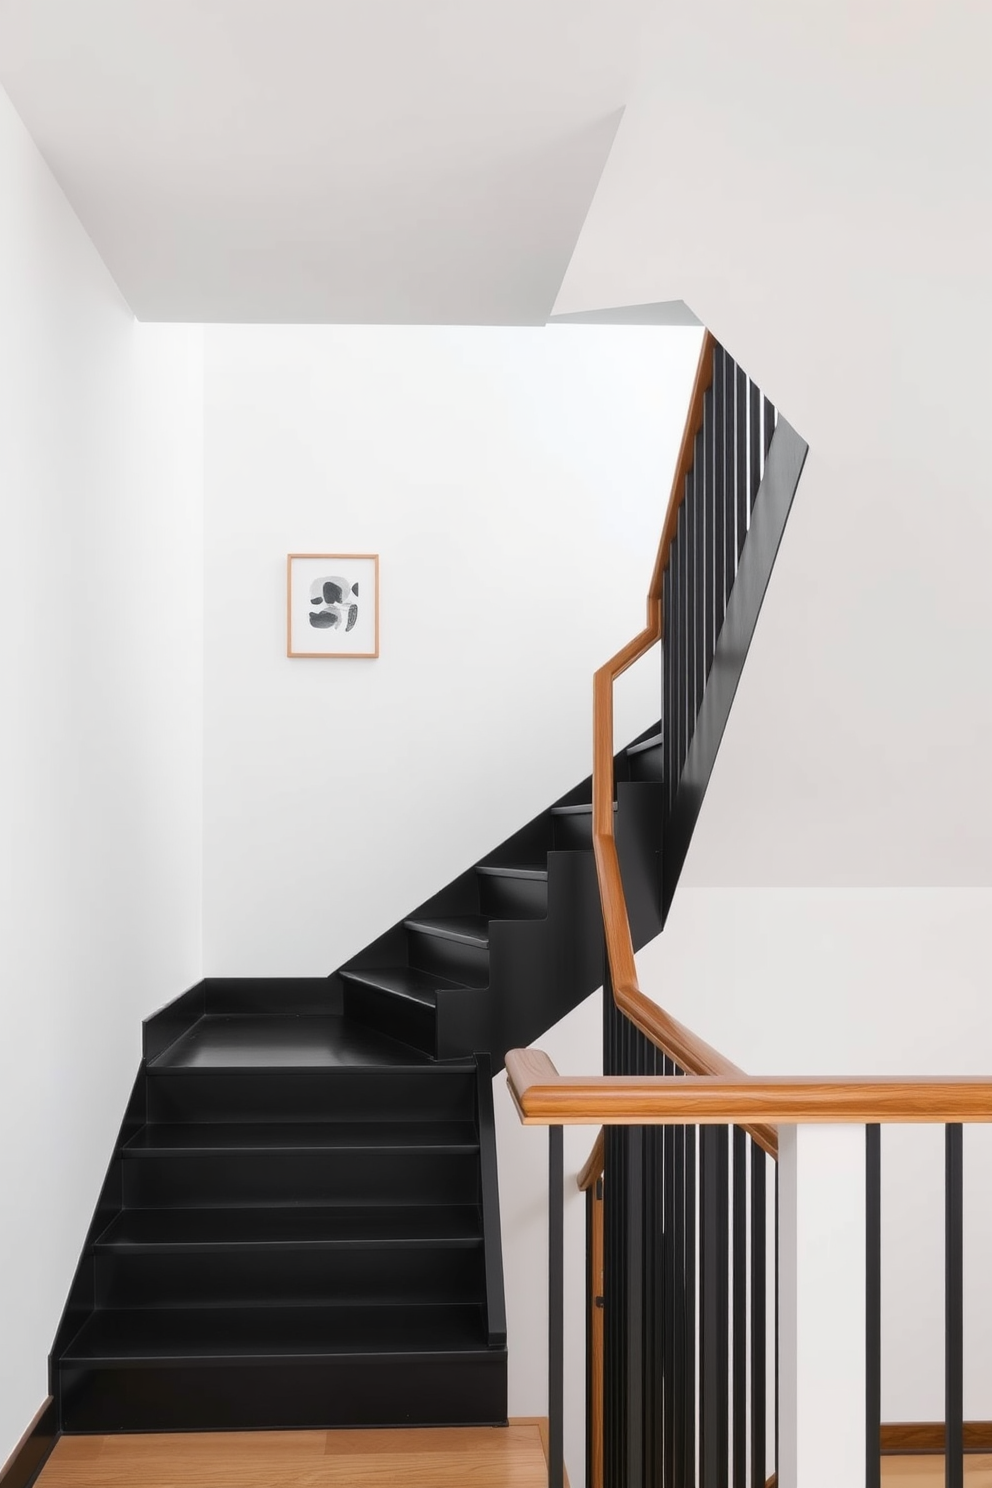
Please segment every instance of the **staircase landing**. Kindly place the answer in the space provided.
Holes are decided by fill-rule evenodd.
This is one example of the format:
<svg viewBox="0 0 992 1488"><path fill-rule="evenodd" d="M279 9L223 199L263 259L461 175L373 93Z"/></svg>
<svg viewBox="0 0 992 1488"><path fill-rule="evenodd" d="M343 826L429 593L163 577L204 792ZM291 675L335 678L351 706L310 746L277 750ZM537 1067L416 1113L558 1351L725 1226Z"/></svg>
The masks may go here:
<svg viewBox="0 0 992 1488"><path fill-rule="evenodd" d="M207 1015L148 1065L153 1069L294 1068L389 1067L429 1064L429 1056L343 1016L330 1014L281 1017L265 1015Z"/></svg>
<svg viewBox="0 0 992 1488"><path fill-rule="evenodd" d="M177 1483L210 1484L212 1488L298 1488L304 1481L311 1488L463 1488L547 1488L547 1470L539 1422L522 1420L503 1427L428 1429L311 1431L89 1436L62 1437L38 1480L39 1488L173 1488Z"/></svg>

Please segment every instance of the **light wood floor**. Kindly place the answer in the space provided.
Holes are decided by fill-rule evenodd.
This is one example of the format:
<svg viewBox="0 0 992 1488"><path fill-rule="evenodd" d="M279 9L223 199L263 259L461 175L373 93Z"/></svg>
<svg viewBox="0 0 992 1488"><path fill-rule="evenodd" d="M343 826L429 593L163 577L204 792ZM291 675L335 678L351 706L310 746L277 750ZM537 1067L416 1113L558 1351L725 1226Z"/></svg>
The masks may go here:
<svg viewBox="0 0 992 1488"><path fill-rule="evenodd" d="M944 1488L944 1460L939 1455L916 1457L889 1456L882 1459L882 1483L887 1488L905 1484L909 1488ZM992 1488L992 1455L967 1455L964 1460L964 1476L969 1488Z"/></svg>
<svg viewBox="0 0 992 1488"><path fill-rule="evenodd" d="M38 1480L38 1488L199 1488L389 1488L547 1488L547 1468L539 1421L516 1421L506 1428L474 1428L367 1431L152 1434L61 1438Z"/></svg>
<svg viewBox="0 0 992 1488"><path fill-rule="evenodd" d="M547 1474L541 1421L515 1421L507 1428L477 1428L371 1431L151 1434L61 1438L38 1481L40 1488L213 1488L429 1488L546 1488ZM943 1458L932 1456L882 1458L883 1488L944 1488ZM992 1455L974 1455L965 1458L965 1478L969 1488L992 1488Z"/></svg>

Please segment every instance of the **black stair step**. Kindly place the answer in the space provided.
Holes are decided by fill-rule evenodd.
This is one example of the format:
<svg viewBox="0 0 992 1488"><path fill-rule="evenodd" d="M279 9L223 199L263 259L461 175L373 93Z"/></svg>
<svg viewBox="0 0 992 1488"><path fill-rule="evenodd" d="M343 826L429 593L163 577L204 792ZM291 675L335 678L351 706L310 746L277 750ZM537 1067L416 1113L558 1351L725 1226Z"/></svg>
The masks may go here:
<svg viewBox="0 0 992 1488"><path fill-rule="evenodd" d="M660 731L646 739L639 742L628 747L625 752L627 756L634 756L660 747L663 743L663 733Z"/></svg>
<svg viewBox="0 0 992 1488"><path fill-rule="evenodd" d="M411 917L404 922L407 929L422 934L482 949L489 948L489 921L484 915L459 915L442 917Z"/></svg>
<svg viewBox="0 0 992 1488"><path fill-rule="evenodd" d="M342 980L391 994L396 997L431 1008L436 1006L438 989L467 990L463 984L407 966L392 967L351 969L341 973Z"/></svg>
<svg viewBox="0 0 992 1488"><path fill-rule="evenodd" d="M548 870L546 866L515 866L491 864L481 864L476 867L476 873L486 876L535 881L548 881Z"/></svg>
<svg viewBox="0 0 992 1488"><path fill-rule="evenodd" d="M481 1307L470 1305L347 1305L244 1308L162 1308L102 1310L92 1313L63 1355L63 1367L111 1363L148 1364L237 1360L241 1365L255 1359L381 1355L435 1354L487 1348L487 1336Z"/></svg>
<svg viewBox="0 0 992 1488"><path fill-rule="evenodd" d="M573 805L552 807L552 816L564 817L590 815L592 811L592 802ZM613 811L617 810L618 803L613 801Z"/></svg>
<svg viewBox="0 0 992 1488"><path fill-rule="evenodd" d="M438 1066L414 1049L406 1049L406 1066L345 1066L323 1069L248 1068L190 1069L148 1068L147 1094L149 1123L247 1123L256 1124L365 1122L371 1119L388 1122L463 1121L475 1119L476 1066L461 1062Z"/></svg>
<svg viewBox="0 0 992 1488"><path fill-rule="evenodd" d="M478 1136L473 1123L452 1121L415 1122L361 1121L298 1123L276 1121L264 1124L245 1122L209 1122L195 1123L156 1123L143 1127L121 1150L129 1158L263 1153L338 1152L372 1149L377 1153L427 1151L433 1154L474 1152L478 1149Z"/></svg>
<svg viewBox="0 0 992 1488"><path fill-rule="evenodd" d="M121 1211L95 1242L96 1250L126 1253L245 1251L257 1249L303 1250L313 1248L390 1249L478 1247L482 1242L478 1207L473 1205L330 1205L312 1208L287 1207L199 1209L145 1209Z"/></svg>
<svg viewBox="0 0 992 1488"><path fill-rule="evenodd" d="M147 1066L150 1072L177 1070L201 1072L240 1069L323 1069L400 1067L417 1063L425 1057L401 1043L339 1015L288 1017L226 1014L203 1016L189 1032L172 1044Z"/></svg>

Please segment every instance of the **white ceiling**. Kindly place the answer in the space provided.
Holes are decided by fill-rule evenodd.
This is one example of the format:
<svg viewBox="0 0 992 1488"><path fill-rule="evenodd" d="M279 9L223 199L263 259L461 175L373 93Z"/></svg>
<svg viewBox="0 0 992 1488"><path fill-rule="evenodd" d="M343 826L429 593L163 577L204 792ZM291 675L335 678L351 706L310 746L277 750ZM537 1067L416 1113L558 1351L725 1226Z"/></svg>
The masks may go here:
<svg viewBox="0 0 992 1488"><path fill-rule="evenodd" d="M415 323L544 323L549 316L609 151L631 84L647 0L199 0L0 0L0 80L137 316L147 320Z"/></svg>

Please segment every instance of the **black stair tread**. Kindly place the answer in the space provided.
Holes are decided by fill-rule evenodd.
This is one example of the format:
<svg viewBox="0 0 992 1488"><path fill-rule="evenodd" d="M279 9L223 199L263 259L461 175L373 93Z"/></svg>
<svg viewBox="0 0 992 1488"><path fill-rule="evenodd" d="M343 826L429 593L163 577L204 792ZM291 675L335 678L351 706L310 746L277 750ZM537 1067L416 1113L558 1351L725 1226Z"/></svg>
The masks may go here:
<svg viewBox="0 0 992 1488"><path fill-rule="evenodd" d="M489 921L487 917L477 914L433 917L413 916L404 922L407 929L469 945L487 948L489 943Z"/></svg>
<svg viewBox="0 0 992 1488"><path fill-rule="evenodd" d="M105 1365L111 1362L243 1361L259 1358L321 1357L348 1354L434 1354L488 1349L482 1311L478 1306L390 1305L357 1305L242 1308L166 1308L99 1310L91 1314L62 1357L62 1366Z"/></svg>
<svg viewBox="0 0 992 1488"><path fill-rule="evenodd" d="M552 815L560 816L590 814L592 810L592 802L566 806L557 806L552 808ZM613 801L613 808L615 812L617 809L617 802Z"/></svg>
<svg viewBox="0 0 992 1488"><path fill-rule="evenodd" d="M479 1246L481 1241L479 1209L476 1205L337 1205L308 1208L293 1206L256 1208L138 1209L121 1211L95 1243L97 1249L129 1252L234 1250L240 1253L250 1249L330 1247L367 1249Z"/></svg>
<svg viewBox="0 0 992 1488"><path fill-rule="evenodd" d="M527 880L548 881L548 871L547 866L517 866L486 864L476 866L476 873L488 876Z"/></svg>
<svg viewBox="0 0 992 1488"><path fill-rule="evenodd" d="M660 747L663 742L663 733L660 731L648 738L628 747L625 752L628 757L643 752Z"/></svg>
<svg viewBox="0 0 992 1488"><path fill-rule="evenodd" d="M224 1014L203 1016L195 1026L148 1065L149 1072L179 1069L284 1068L327 1068L416 1065L429 1063L429 1056L340 1015L312 1015L288 1016Z"/></svg>
<svg viewBox="0 0 992 1488"><path fill-rule="evenodd" d="M123 1155L132 1157L247 1152L340 1151L348 1150L457 1152L478 1150L478 1135L472 1122L346 1121L305 1123L280 1122L260 1123L157 1123L145 1126L122 1148Z"/></svg>
<svg viewBox="0 0 992 1488"><path fill-rule="evenodd" d="M394 966L381 968L357 968L340 972L342 979L387 992L397 997L432 1008L436 1007L436 992L441 989L468 990L463 983L456 982L437 975L406 966Z"/></svg>

